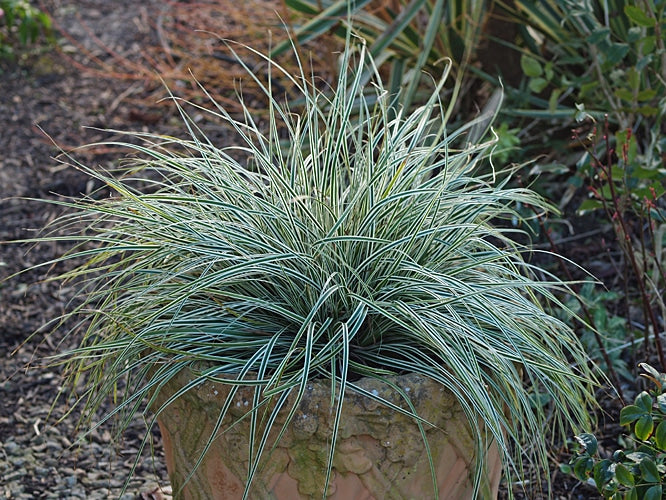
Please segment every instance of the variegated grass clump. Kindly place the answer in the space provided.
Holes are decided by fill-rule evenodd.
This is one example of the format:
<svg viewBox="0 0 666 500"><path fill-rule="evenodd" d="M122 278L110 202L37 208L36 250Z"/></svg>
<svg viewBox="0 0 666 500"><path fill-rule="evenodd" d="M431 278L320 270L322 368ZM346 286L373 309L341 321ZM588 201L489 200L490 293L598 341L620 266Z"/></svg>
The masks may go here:
<svg viewBox="0 0 666 500"><path fill-rule="evenodd" d="M358 376L380 379L390 374L415 372L436 380L456 395L473 425L482 420L488 432L478 436L479 472L483 467L483 451L494 438L504 456L507 473L520 475L525 457L547 468L548 429L588 429L592 377L585 354L570 327L548 314L543 306L557 301L555 294L568 286L525 262L508 220L520 220L517 204L545 207L544 201L532 192L476 172L494 142L466 144L471 125L450 133L436 92L426 105L411 112L388 110L389 97L363 47L345 50L337 89L321 93L304 74L290 78L303 99L303 108L293 112L259 81L269 101L267 122L257 123L246 105L243 119L234 118L217 105L212 113L235 130L238 143L222 147L210 142L180 105L189 139L140 133L143 145L121 144L139 153L119 176L81 167L110 187L114 196L100 200L84 199L70 204L75 210L61 225L87 220L87 231L64 237L80 244L62 259L83 258L87 261L64 277L80 279L83 304L70 313L91 320L79 348L65 355L72 381L85 372L87 390L77 397L90 416L122 381L123 390L115 412L122 426L145 404L155 414L154 393L180 370L205 360L207 367L184 391L195 387L210 377L233 376L235 386L250 385L256 388L255 409L248 414L256 433L249 453L257 462L264 448L267 400L271 398L280 410L290 392L302 397L308 379L330 379L337 412L332 418L337 430L345 390L355 391ZM374 70L374 82L364 90L357 68ZM131 187L138 176L153 184L144 192ZM547 405L534 404L536 390L550 399ZM331 441L330 466L336 437ZM274 72L282 69L269 60Z"/></svg>

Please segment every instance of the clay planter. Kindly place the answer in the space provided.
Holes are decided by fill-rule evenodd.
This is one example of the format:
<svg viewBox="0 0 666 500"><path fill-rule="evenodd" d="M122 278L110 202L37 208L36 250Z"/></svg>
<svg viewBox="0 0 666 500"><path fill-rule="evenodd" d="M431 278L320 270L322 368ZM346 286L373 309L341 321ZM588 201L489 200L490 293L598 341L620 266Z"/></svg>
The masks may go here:
<svg viewBox="0 0 666 500"><path fill-rule="evenodd" d="M421 435L416 424L408 417L391 410L373 400L348 391L344 402L329 498L345 500L378 499L433 499L432 479ZM293 421L275 450L262 461L262 469L255 477L250 495L251 499L322 499L333 415L330 411L330 385L322 380L308 383L304 399L297 410ZM409 394L418 413L437 427L426 430L436 469L440 499L462 500L472 498L472 482L469 477L474 459L474 433L455 398L441 386L419 375L405 375L391 379ZM174 493L180 490L212 431L229 386L207 381L176 400L157 418L163 439L167 465ZM177 498L233 500L241 498L248 466L249 417L230 429L228 425L252 407L252 390L243 388L236 395L222 428L200 466ZM497 447L493 445L488 451L488 467L480 498L496 498L502 467ZM355 384L398 405L404 405L399 396L387 386L372 379L362 379ZM193 378L185 369L159 393L159 406L180 387ZM287 413L283 411L275 427L280 429Z"/></svg>

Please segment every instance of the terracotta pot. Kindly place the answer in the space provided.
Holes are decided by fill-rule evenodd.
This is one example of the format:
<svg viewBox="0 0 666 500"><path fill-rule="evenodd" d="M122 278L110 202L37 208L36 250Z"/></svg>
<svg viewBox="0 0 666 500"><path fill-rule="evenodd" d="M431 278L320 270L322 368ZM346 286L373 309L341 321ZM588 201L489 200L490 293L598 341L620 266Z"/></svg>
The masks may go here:
<svg viewBox="0 0 666 500"><path fill-rule="evenodd" d="M433 498L432 478L421 434L413 420L370 399L348 391L344 401L329 498L343 500L382 499L420 499ZM229 429L229 424L252 407L252 390L244 388L237 393L220 432L196 472L183 488L184 481L192 469L212 431L229 389L227 385L207 381L176 400L157 418L163 439L167 465L174 493L183 490L176 498L216 500L241 499L248 467L249 417ZM262 461L260 471L253 480L250 499L322 499L333 416L330 410L330 382L314 381L308 383L305 395L291 424L273 452ZM425 377L412 374L390 379L408 393L419 415L436 425L426 430L435 465L440 499L462 500L472 498L472 483L470 476L474 461L474 433L457 401L450 392ZM502 467L497 447L493 444L488 451L488 467L480 498L496 498ZM373 379L363 379L354 383L400 406L405 406L399 395L387 386ZM159 393L158 406L193 377L185 369ZM274 429L280 429L287 413L283 409Z"/></svg>

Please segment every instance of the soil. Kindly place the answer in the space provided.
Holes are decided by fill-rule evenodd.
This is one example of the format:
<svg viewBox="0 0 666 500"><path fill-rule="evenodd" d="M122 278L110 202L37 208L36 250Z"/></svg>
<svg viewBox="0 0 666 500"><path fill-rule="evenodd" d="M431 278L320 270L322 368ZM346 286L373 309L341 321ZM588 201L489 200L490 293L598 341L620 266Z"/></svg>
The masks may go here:
<svg viewBox="0 0 666 500"><path fill-rule="evenodd" d="M56 399L62 384L62 370L47 358L76 345L77 335L63 335L72 325L64 325L46 336L47 326L66 311L74 290L67 284L45 281L46 275L65 270L59 265L34 268L7 280L13 274L51 260L68 250L64 244L9 244L5 242L34 237L63 211L60 207L43 201L62 201L97 189L86 175L62 161L62 150L70 151L78 146L114 137L99 129L146 130L179 134L175 111L157 104L157 84L149 66L142 66L146 48L165 44L159 30L175 3L158 0L49 0L41 4L58 25L59 50L41 46L17 57L15 61L0 61L0 243L0 285L0 496L7 498L129 498L157 499L171 496L158 431L153 432L152 450L140 454L134 474L130 475L146 425L138 416L119 443L112 444L112 428L103 425L78 442L77 409L72 410L67 396ZM592 489L554 471L555 499L596 498ZM76 159L89 165L110 166L117 158L101 146L71 153ZM222 18L219 24L232 35L240 30L233 19ZM243 16L250 16L252 7L243 6ZM183 58L174 51L166 59ZM281 3L268 0L262 7ZM227 132L217 129L223 140Z"/></svg>

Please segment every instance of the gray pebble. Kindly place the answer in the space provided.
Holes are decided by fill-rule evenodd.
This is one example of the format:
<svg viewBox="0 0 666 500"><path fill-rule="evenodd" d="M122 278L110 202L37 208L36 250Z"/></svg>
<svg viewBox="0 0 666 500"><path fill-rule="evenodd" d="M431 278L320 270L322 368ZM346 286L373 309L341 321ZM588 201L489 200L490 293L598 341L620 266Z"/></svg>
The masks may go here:
<svg viewBox="0 0 666 500"><path fill-rule="evenodd" d="M78 487L73 489L69 493L69 499L75 499L79 498L86 499L87 497L86 491L82 488Z"/></svg>
<svg viewBox="0 0 666 500"><path fill-rule="evenodd" d="M61 444L54 440L50 440L46 442L46 449L52 452L61 450L62 448Z"/></svg>
<svg viewBox="0 0 666 500"><path fill-rule="evenodd" d="M39 467L39 466L34 468L34 473L39 477L45 477L49 475L50 473L49 469L44 467Z"/></svg>
<svg viewBox="0 0 666 500"><path fill-rule="evenodd" d="M21 452L21 446L16 443L12 441L9 441L4 444L4 448L6 452L10 455L14 455L15 456L20 454Z"/></svg>
<svg viewBox="0 0 666 500"><path fill-rule="evenodd" d="M27 475L27 470L23 467L21 467L9 473L4 477L4 481L8 482L8 483L12 481L20 480L25 476Z"/></svg>
<svg viewBox="0 0 666 500"><path fill-rule="evenodd" d="M2 479L7 479L7 483L5 487L5 491L3 492L8 492L8 498L12 498L13 495L18 495L22 494L24 490L24 486L19 482L18 481L14 482L9 482L7 477Z"/></svg>

